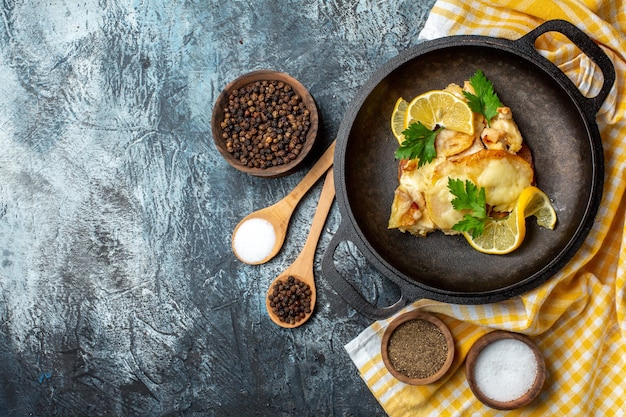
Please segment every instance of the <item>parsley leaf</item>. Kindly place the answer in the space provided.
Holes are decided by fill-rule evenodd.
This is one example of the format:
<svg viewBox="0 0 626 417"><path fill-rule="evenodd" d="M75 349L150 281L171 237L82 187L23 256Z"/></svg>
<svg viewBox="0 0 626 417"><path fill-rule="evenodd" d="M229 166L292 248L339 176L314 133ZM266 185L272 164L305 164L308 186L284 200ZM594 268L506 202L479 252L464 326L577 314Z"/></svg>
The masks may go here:
<svg viewBox="0 0 626 417"><path fill-rule="evenodd" d="M478 188L474 183L469 180L463 181L459 179L448 178L448 188L455 198L450 202L455 210L469 210L470 213L465 214L463 219L455 224L452 229L457 231L470 233L474 239L483 233L485 221L488 219L486 208L486 197L484 188Z"/></svg>
<svg viewBox="0 0 626 417"><path fill-rule="evenodd" d="M405 139L395 153L396 159L419 159L418 163L418 167L430 162L436 157L435 139L441 127L433 132L420 122L412 123L402 133Z"/></svg>
<svg viewBox="0 0 626 417"><path fill-rule="evenodd" d="M473 239L483 234L484 230L485 223L484 219L479 219L469 214L465 214L464 218L455 224L451 229L461 232L469 232Z"/></svg>
<svg viewBox="0 0 626 417"><path fill-rule="evenodd" d="M474 183L467 179L464 184L462 180L449 178L448 183L448 187L455 198L451 201L452 205L455 210L470 210L472 215L479 218L486 218L486 197L484 188L478 188Z"/></svg>
<svg viewBox="0 0 626 417"><path fill-rule="evenodd" d="M486 119L489 126L490 124L490 120L497 115L497 107L503 107L503 105L495 92L492 84L480 69L469 79L470 83L474 89L476 95L465 91L463 93L468 100L468 104L471 110L477 113L481 113Z"/></svg>

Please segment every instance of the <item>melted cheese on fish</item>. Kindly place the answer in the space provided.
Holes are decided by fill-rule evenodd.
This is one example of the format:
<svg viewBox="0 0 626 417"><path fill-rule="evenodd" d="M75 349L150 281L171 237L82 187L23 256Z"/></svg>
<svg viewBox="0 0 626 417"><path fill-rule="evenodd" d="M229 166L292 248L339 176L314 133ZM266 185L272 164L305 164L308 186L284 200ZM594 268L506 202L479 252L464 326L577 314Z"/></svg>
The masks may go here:
<svg viewBox="0 0 626 417"><path fill-rule="evenodd" d="M520 157L505 151L497 150L484 150L470 156L463 161L468 174L473 183L480 188L485 188L486 201L495 211L508 212L513 209L521 192L533 183L534 175L533 169L527 161Z"/></svg>
<svg viewBox="0 0 626 417"><path fill-rule="evenodd" d="M534 183L534 173L531 164L515 154L521 148L522 138L508 107L498 108L498 115L492 119L490 128L486 126L482 116L475 114L475 136L472 137L443 129L438 135L435 143L438 154L433 161L418 168L416 160L401 161L399 168L399 184L395 191L388 226L418 236L425 236L434 230L440 230L447 234L458 234L451 228L462 219L466 211L460 211L453 208L451 202L454 198L448 187L449 178L471 181L480 188L485 188L487 204L495 211L508 212L513 209L522 190ZM461 95L460 86L450 85L445 89Z"/></svg>

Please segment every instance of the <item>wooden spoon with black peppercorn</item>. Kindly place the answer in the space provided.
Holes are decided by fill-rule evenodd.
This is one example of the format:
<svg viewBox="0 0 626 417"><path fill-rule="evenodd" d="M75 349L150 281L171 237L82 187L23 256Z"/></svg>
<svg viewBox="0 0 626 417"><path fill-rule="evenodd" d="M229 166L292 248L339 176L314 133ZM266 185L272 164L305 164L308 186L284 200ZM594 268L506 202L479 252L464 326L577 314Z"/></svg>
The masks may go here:
<svg viewBox="0 0 626 417"><path fill-rule="evenodd" d="M313 265L318 241L335 196L333 169L329 168L307 239L302 250L296 259L281 275L276 278L269 288L266 298L266 307L272 321L278 325L287 328L294 328L300 326L310 318L316 302L316 292Z"/></svg>
<svg viewBox="0 0 626 417"><path fill-rule="evenodd" d="M243 262L250 264L261 264L267 262L277 254L283 245L286 235L291 216L300 200L306 193L328 169L333 165L335 144L334 140L324 153L307 174L293 190L282 199L276 203L268 207L256 211L246 216L238 223L233 232L232 239L233 244L232 246L234 254ZM262 219L267 221L273 226L275 237L274 245L271 250L263 259L251 261L241 254L237 252L237 247L236 243L237 233L242 225L250 219Z"/></svg>

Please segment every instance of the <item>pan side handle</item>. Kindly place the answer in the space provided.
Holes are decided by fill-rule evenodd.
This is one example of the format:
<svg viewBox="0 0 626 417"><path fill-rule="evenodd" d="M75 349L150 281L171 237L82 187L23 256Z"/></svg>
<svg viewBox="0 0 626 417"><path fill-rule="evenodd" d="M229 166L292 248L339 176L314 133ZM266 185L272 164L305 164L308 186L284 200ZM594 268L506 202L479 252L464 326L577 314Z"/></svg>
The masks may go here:
<svg viewBox="0 0 626 417"><path fill-rule="evenodd" d="M603 84L599 92L595 97L589 98L585 97L577 88L579 102L585 103L585 110L589 111L590 115L594 118L608 95L615 81L616 75L614 66L611 60L605 53L590 37L577 27L568 21L556 19L547 21L520 38L515 42L532 55L540 56L535 47L535 42L539 36L551 31L558 32L564 35L573 43L599 67L603 75ZM542 56L540 57L551 63L561 76L565 76L562 72L548 60Z"/></svg>
<svg viewBox="0 0 626 417"><path fill-rule="evenodd" d="M398 300L390 306L384 307L378 307L369 302L359 291L338 272L335 265L334 256L338 246L343 242L349 241L355 243L353 238L350 235L349 229L343 221L324 252L322 263L322 273L324 277L338 294L345 302L357 311L367 317L374 320L378 320L386 318L392 315L408 304L413 301L408 294L408 290L399 285L400 295Z"/></svg>

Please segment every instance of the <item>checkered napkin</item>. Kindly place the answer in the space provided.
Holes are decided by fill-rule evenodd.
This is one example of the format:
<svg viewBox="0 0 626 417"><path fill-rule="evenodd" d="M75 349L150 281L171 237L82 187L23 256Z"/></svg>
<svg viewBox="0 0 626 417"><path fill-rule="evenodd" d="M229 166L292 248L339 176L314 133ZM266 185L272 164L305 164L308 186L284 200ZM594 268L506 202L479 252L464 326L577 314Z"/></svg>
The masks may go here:
<svg viewBox="0 0 626 417"><path fill-rule="evenodd" d="M617 73L616 83L597 115L597 121L603 141L605 160L605 178L603 198L593 228L579 251L562 270L540 287L525 294L503 302L474 306L453 305L427 300L420 300L399 313L417 308L435 313L448 324L455 338L457 353L452 368L440 382L426 386L409 386L396 380L384 367L380 352L381 335L393 317L373 323L345 347L365 383L390 416L429 416L468 415L485 416L510 414L546 416L626 416L626 217L626 151L626 0L589 0L523 1L439 0L435 4L420 35L420 39L431 39L448 35L471 34L517 39L548 19L565 19L575 24L597 42L613 62ZM468 350L481 335L493 329L502 329L528 334L545 354L548 376L540 397L528 406L506 413L483 406L473 395L466 380L463 364ZM560 68L579 88L583 94L593 96L600 88L602 77L588 58L562 36L550 33L538 38L537 49Z"/></svg>

